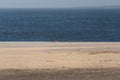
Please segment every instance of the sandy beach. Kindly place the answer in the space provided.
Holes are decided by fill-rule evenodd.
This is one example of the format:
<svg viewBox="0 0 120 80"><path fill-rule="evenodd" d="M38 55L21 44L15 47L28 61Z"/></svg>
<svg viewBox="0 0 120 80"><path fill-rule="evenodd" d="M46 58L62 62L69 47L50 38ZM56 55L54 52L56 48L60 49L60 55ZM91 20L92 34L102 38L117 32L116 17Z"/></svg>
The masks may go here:
<svg viewBox="0 0 120 80"><path fill-rule="evenodd" d="M0 43L0 69L43 69L64 68L119 68L120 66L120 47L120 43L78 43L80 42L73 43L65 42L67 43L53 42L32 42L34 43L28 42L22 42L16 43L18 42L14 42L8 43L10 42L6 42L4 43Z"/></svg>
<svg viewBox="0 0 120 80"><path fill-rule="evenodd" d="M81 80L104 80L108 79L110 80L114 80L112 79L119 80L120 78L118 75L119 75L120 61L120 44L119 42L113 43L115 42L99 42L101 43L93 42L0 42L0 75L2 80L38 80L63 80L79 80L80 77L82 77ZM44 74L44 78L46 73L48 77L48 75L51 76L56 74L60 75L57 77L63 76L63 78L64 79L56 79L55 77L47 78L49 79L41 78L34 78L28 79L28 75L30 75L31 74L36 74L40 76ZM87 76L89 74L94 77L91 77L87 79L85 75ZM26 76L22 76L22 78L19 77L22 75L23 74L29 74ZM74 76L69 79L73 71ZM85 76L83 76L77 76L75 77L76 74L83 75ZM97 76L102 78L98 78L96 78L95 74L99 74ZM62 74L64 73L69 73L65 76L64 74L64 77ZM11 73L13 77L10 79L9 78L11 75ZM109 78L109 76L112 76L112 78L110 79ZM106 73L106 75L101 75L104 73ZM17 78L16 76L20 75ZM104 77L106 78L103 79L103 76ZM115 77L116 75L117 77L117 78ZM40 72L42 71L43 73ZM51 71L51 75L50 73Z"/></svg>

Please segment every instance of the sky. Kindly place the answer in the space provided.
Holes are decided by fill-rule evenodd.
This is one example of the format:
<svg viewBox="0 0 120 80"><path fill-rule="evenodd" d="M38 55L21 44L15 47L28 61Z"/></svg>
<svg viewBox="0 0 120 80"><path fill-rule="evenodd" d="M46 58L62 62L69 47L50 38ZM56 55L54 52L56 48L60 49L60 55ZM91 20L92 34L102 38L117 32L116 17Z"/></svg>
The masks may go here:
<svg viewBox="0 0 120 80"><path fill-rule="evenodd" d="M0 8L72 8L87 7L94 7L109 6L117 6L115 5L119 6L120 4L120 0L0 0Z"/></svg>

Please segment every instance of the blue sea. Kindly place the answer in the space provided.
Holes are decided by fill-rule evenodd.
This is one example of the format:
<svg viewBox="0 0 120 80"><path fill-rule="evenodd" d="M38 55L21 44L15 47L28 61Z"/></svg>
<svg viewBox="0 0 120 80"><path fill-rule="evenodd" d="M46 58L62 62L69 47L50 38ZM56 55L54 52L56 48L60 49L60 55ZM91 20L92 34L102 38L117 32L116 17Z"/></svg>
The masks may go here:
<svg viewBox="0 0 120 80"><path fill-rule="evenodd" d="M120 40L120 9L0 9L0 41L59 41L64 42L68 41L73 42L119 42Z"/></svg>

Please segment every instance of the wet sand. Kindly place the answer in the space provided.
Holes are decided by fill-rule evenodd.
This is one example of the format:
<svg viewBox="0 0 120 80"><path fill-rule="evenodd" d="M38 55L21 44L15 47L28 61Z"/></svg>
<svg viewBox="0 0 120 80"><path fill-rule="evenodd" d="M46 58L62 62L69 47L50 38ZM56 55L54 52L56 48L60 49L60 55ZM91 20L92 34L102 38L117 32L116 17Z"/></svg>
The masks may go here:
<svg viewBox="0 0 120 80"><path fill-rule="evenodd" d="M0 45L0 80L87 80L111 80L116 79L114 80L119 80L120 78L119 74L120 74L120 48L120 43L118 42L114 43L110 42L103 42L99 43L95 42L94 43L88 42L43 42L1 42Z"/></svg>
<svg viewBox="0 0 120 80"><path fill-rule="evenodd" d="M120 69L115 69L117 68L113 69L113 68L111 69L69 69L65 70L55 69L48 70L50 69L42 70L33 69L25 70L17 70L13 69L7 70L0 70L0 80L120 80Z"/></svg>

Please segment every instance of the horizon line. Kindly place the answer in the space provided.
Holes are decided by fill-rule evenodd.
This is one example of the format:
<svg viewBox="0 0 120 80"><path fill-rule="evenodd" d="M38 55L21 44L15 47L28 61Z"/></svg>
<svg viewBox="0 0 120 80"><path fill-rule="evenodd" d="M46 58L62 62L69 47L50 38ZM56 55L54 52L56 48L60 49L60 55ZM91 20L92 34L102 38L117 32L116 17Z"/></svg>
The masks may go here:
<svg viewBox="0 0 120 80"><path fill-rule="evenodd" d="M113 10L113 8L117 9L120 8L120 5L105 5L101 6L84 6L78 7L80 6L76 7L0 7L0 9L104 9L108 8L108 9L112 8Z"/></svg>

